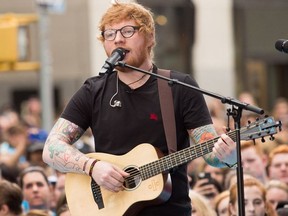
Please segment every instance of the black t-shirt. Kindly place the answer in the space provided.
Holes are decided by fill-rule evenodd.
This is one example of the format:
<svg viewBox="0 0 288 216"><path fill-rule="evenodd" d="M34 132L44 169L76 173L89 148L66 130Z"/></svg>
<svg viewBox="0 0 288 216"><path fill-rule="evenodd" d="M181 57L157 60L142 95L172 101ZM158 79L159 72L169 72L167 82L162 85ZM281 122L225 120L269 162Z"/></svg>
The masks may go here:
<svg viewBox="0 0 288 216"><path fill-rule="evenodd" d="M162 119L158 91L157 78L151 75L149 79L143 86L134 90L119 80L116 73L112 73L94 77L87 79L82 87L77 91L69 102L61 116L61 117L74 123L85 130L89 127L91 128L94 136L96 152L103 152L115 155L121 155L126 153L141 143L149 143L158 148L166 155L168 151ZM174 83L172 90L175 114L177 137L177 151L190 146L188 130L212 123L203 95L195 90ZM168 216L170 215L185 216L191 215L191 202L188 195L188 187L186 169L186 165L182 165L176 169L171 173L172 185L172 194L169 200L165 204L145 208L139 215ZM190 84L194 86L198 87L197 83L187 74L171 71L171 78ZM109 104L112 97L112 105L114 100L121 101L121 107L113 107ZM156 66L152 72L156 73ZM118 93L115 95L118 86Z"/></svg>

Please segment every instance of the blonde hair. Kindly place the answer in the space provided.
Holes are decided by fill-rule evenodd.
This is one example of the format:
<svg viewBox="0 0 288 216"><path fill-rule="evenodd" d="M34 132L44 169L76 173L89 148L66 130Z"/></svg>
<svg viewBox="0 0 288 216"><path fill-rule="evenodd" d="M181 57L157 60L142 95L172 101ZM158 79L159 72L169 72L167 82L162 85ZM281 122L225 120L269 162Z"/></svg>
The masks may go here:
<svg viewBox="0 0 288 216"><path fill-rule="evenodd" d="M286 184L283 182L279 180L270 180L266 185L266 189L267 191L273 188L276 188L284 191L286 191L284 192L288 194L288 188L287 184Z"/></svg>
<svg viewBox="0 0 288 216"><path fill-rule="evenodd" d="M216 216L216 212L215 211L211 206L209 203L209 201L204 197L195 191L194 190L190 190L189 192L189 196L191 200L192 204L192 210L194 207L199 215L204 216Z"/></svg>
<svg viewBox="0 0 288 216"><path fill-rule="evenodd" d="M224 191L219 194L214 198L214 202L216 213L219 214L218 210L219 204L220 206L221 201L228 197L229 199L229 190L226 190Z"/></svg>

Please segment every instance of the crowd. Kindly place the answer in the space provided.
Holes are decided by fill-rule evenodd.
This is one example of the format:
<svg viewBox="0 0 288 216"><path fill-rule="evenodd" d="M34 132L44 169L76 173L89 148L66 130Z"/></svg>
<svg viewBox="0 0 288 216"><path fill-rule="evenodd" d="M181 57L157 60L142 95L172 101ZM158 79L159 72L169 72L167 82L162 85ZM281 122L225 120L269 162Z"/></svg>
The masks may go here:
<svg viewBox="0 0 288 216"><path fill-rule="evenodd" d="M280 215L288 215L288 135L287 131L288 103L287 99L279 97L276 101L272 110L268 115L273 116L276 121L278 120L282 122L281 130L274 135L274 139L265 138L265 143L261 139L253 140L241 140L241 160L243 171L244 202L246 215L269 216ZM208 208L212 208L215 214L219 216L234 216L238 214L237 190L237 174L235 169L221 169L209 166L200 158L189 163L188 175L190 182L191 190L199 194L207 200L203 204ZM228 127L233 129L233 125L227 125L227 118L225 106L218 101L211 100L209 105L210 109L210 113L213 117L213 122L219 130L219 134ZM244 111L241 125L245 128L249 122L255 122L260 116ZM251 94L246 92L238 96L239 100L257 106L255 100ZM195 215L204 215L200 209ZM209 177L205 179L201 178L202 173ZM226 125L217 125L226 121ZM199 209L195 206L194 211ZM210 175L205 174L210 172Z"/></svg>
<svg viewBox="0 0 288 216"><path fill-rule="evenodd" d="M16 112L13 108L8 106L2 107L0 114L0 137L1 141L0 148L0 215L45 216L66 216L70 215L65 194L65 174L54 170L42 161L42 152L47 132L41 129L41 104L39 99L33 97L24 102L20 112ZM288 113L288 101L282 98L277 100L271 114L276 120L281 120L283 129L274 135L275 139L262 143L261 140L241 141L241 149L245 202L245 212L253 212L258 216L288 215L288 142L287 133L288 123L287 119ZM211 167L201 157L190 162L188 168L188 176L190 184L190 196L193 209L192 215L202 216L209 215L228 216L237 215L237 177L235 169ZM227 120L224 106L216 101L208 107L220 134L225 129ZM85 153L93 152L93 139L88 131L75 145ZM255 121L255 115L244 112L245 121ZM247 101L242 97L243 102L258 104L251 100Z"/></svg>
<svg viewBox="0 0 288 216"><path fill-rule="evenodd" d="M32 97L23 103L19 113L11 106L3 106L0 111L0 203L0 216L8 215L15 216L70 216L65 195L65 174L56 171L43 162L42 157L42 153L48 132L41 128L41 101L36 97ZM90 143L89 131L75 144L79 149L85 153L92 152L93 147Z"/></svg>

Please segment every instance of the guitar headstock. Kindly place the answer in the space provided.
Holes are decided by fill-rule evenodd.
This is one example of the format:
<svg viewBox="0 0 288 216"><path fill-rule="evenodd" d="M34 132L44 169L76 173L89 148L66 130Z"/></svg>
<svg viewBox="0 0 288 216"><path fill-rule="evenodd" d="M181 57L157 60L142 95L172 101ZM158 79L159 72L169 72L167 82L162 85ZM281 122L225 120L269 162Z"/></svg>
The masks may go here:
<svg viewBox="0 0 288 216"><path fill-rule="evenodd" d="M275 121L273 117L265 117L267 118L257 120L254 122L248 124L248 126L241 128L240 133L241 140L252 140L260 138L262 138L262 142L264 138L264 137L269 136L272 141L274 139L273 135L277 133L277 127L281 132L281 125L282 125L281 121Z"/></svg>

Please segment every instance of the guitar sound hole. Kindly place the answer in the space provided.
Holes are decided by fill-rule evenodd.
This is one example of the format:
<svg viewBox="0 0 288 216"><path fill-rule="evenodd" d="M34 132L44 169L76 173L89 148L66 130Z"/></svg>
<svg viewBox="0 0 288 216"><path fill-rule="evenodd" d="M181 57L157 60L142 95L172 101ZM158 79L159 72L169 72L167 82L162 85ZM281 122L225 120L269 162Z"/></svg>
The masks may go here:
<svg viewBox="0 0 288 216"><path fill-rule="evenodd" d="M137 167L129 167L124 170L124 171L130 174L130 176L126 178L123 184L124 188L127 190L132 190L136 188L140 185L142 178L141 180L141 176L140 172Z"/></svg>

